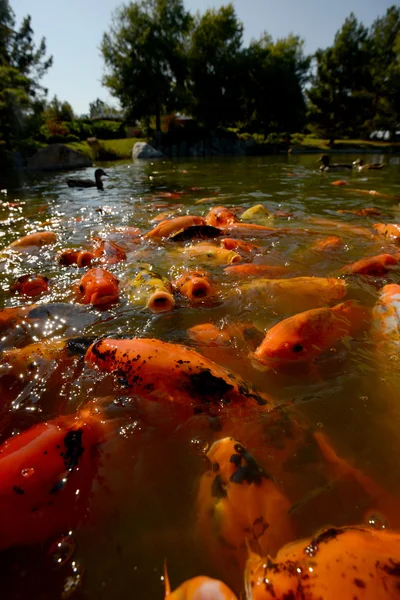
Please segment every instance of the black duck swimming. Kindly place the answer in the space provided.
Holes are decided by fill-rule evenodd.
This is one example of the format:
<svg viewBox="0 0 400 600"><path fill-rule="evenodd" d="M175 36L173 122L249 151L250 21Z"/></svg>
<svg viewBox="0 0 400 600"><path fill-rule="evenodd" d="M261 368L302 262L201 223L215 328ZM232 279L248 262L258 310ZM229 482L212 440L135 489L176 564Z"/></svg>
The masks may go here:
<svg viewBox="0 0 400 600"><path fill-rule="evenodd" d="M80 179L68 178L67 183L69 187L76 187L83 188L92 187L96 187L101 190L103 190L103 183L101 178L104 176L108 176L102 168L96 170L94 174L95 178L94 180L88 179Z"/></svg>

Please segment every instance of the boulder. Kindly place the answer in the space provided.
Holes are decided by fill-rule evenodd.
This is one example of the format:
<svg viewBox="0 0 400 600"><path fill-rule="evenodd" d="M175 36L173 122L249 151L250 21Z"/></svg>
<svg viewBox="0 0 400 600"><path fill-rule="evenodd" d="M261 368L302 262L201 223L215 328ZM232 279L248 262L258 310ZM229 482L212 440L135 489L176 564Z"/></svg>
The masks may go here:
<svg viewBox="0 0 400 600"><path fill-rule="evenodd" d="M147 143L143 142L138 142L134 144L132 151L132 159L146 159L161 158L165 155L160 151L156 150L154 147Z"/></svg>
<svg viewBox="0 0 400 600"><path fill-rule="evenodd" d="M63 144L59 143L51 144L37 151L35 155L28 160L28 168L35 170L51 170L72 169L91 166L92 162L87 157Z"/></svg>

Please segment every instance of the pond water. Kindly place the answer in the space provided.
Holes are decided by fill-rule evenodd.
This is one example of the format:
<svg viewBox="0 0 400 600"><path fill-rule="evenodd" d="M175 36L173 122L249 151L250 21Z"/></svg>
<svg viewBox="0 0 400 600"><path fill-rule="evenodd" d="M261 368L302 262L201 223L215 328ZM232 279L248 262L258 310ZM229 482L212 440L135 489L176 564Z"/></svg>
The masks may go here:
<svg viewBox="0 0 400 600"><path fill-rule="evenodd" d="M337 303L314 294L305 299L296 288L282 294L255 290L256 275L233 275L223 271L228 263L209 251L199 255L187 251L188 246L204 242L140 238L123 228L138 227L143 233L152 230L158 219L190 214L204 216L216 205L231 208L239 219L244 210L260 204L266 209L245 221L279 230L233 235L256 246L251 251L237 250L240 262L282 267L283 277L340 277L346 286L343 298L372 309L384 284L400 283L400 267L395 265L382 276L345 275L340 269L363 257L396 252L394 241L376 234L374 223L400 223L400 156L367 156L368 163L385 159L386 169L319 173L315 155L289 156L111 163L102 166L108 174L103 190L67 188L65 173L25 174L16 179L0 174L0 267L2 308L36 304L44 310L12 327L2 326L0 441L63 415L73 415L93 400L111 425L91 449L97 453L95 473L85 475L88 488L81 517L69 531L68 515L48 526L49 534L34 533L8 515L19 515L5 482L0 480L0 505L2 509L0 586L6 600L70 598L91 600L164 597L163 570L166 559L173 589L188 578L201 574L221 578L239 594L243 586L243 574L232 551L215 539L218 527L208 529L202 521L198 496L201 479L210 467L206 453L213 442L229 435L240 441L267 471L290 502L290 535L280 543L312 535L324 526L374 522L400 528L400 475L398 467L400 444L399 368L398 337L386 346L379 343L366 322L355 336L346 336L311 361L282 362L265 371L250 356L270 327L299 311ZM145 337L188 346L242 377L247 383L285 407L278 420L253 404L248 410L180 410L173 401L153 393L147 398L118 384L114 378L84 363L81 355L65 362L44 353L27 366L25 356L11 372L9 348L18 348L17 353L31 343L53 342L71 336L123 338ZM104 309L78 303L77 287L87 268L59 264L58 253L65 248L91 249L95 237L115 242L125 250L128 259L105 267L122 281L131 281L140 265L151 265L154 271L173 281L187 269L207 269L216 295L195 305L177 294L173 310L156 314L129 299L129 291L121 291L119 302ZM37 272L49 279L49 292L31 299L12 292L16 278ZM6 247L18 238L41 229L56 233L55 244L9 252ZM232 340L212 344L193 338L188 330L199 324L213 324L230 333ZM341 238L334 250L322 251L315 245L329 236ZM93 169L68 173L68 177L93 177ZM364 216L350 212L374 206L377 214ZM350 162L358 157L334 155L334 162ZM343 178L349 185L337 186L331 183ZM24 475L31 472L28 457ZM218 248L218 239L208 242Z"/></svg>

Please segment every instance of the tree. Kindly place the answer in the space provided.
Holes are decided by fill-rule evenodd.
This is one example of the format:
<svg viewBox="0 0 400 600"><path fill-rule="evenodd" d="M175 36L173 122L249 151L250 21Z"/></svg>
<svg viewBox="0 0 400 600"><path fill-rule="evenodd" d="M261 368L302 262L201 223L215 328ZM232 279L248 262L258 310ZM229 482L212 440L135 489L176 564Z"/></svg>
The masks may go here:
<svg viewBox="0 0 400 600"><path fill-rule="evenodd" d="M186 40L192 21L191 16L184 9L182 0L142 0L122 7L116 11L110 31L104 34L101 49L108 71L102 81L118 99L130 118L135 119L148 118L152 115L156 115L156 128L158 132L161 127L161 113L182 106L185 95L186 65Z"/></svg>
<svg viewBox="0 0 400 600"><path fill-rule="evenodd" d="M20 136L23 130L24 122L33 103L46 93L45 89L41 87L39 81L51 66L53 57L46 58L46 46L44 37L36 49L34 42L30 16L25 17L19 29L15 30L16 24L14 14L7 0L0 0L0 135L5 142L7 147L11 148L14 140Z"/></svg>
<svg viewBox="0 0 400 600"><path fill-rule="evenodd" d="M372 116L372 86L370 70L371 53L368 41L368 30L351 14L346 20L340 31L336 34L333 46L323 50L318 50L315 55L316 65L316 74L313 80L313 84L308 93L310 104L309 119L323 136L328 136L332 141L335 137L365 135L364 123Z"/></svg>
<svg viewBox="0 0 400 600"><path fill-rule="evenodd" d="M246 111L247 119L252 128L265 133L274 132L292 132L301 130L304 126L306 109L304 93L304 86L309 76L311 57L304 55L304 42L298 36L290 35L285 38L279 39L274 44L269 34L265 34L257 41L253 41L246 52L247 70L246 97Z"/></svg>
<svg viewBox="0 0 400 600"><path fill-rule="evenodd" d="M108 115L114 115L120 112L115 107L110 105L98 98L95 101L89 104L89 112L90 118L101 117Z"/></svg>
<svg viewBox="0 0 400 600"><path fill-rule="evenodd" d="M237 18L233 5L229 4L217 10L211 9L206 11L203 16L197 15L195 27L192 33L189 52L189 85L191 96L189 109L191 113L206 125L213 126L220 124L233 124L240 116L240 105L244 68L243 55L241 51L243 31L243 25Z"/></svg>
<svg viewBox="0 0 400 600"><path fill-rule="evenodd" d="M73 110L71 105L66 101L61 102L56 95L55 95L51 101L47 105L44 111L44 116L51 119L62 122L73 121L75 117Z"/></svg>
<svg viewBox="0 0 400 600"><path fill-rule="evenodd" d="M371 122L371 130L379 128L390 131L392 137L400 126L400 8L393 6L387 10L385 15L374 22L370 31L370 44L372 55L371 67L374 95L374 116Z"/></svg>

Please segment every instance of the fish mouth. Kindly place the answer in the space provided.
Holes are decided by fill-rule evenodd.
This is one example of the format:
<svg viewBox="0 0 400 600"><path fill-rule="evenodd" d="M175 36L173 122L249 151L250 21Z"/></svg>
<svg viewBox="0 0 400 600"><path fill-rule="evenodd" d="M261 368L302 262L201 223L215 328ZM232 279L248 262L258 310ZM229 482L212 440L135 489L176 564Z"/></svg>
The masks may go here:
<svg viewBox="0 0 400 600"><path fill-rule="evenodd" d="M200 301L205 298L211 295L211 285L204 279L198 278L194 278L188 285L188 297L193 301Z"/></svg>
<svg viewBox="0 0 400 600"><path fill-rule="evenodd" d="M31 285L25 285L23 288L23 293L24 295L34 297L32 296L37 296L47 291L47 287L41 284L33 284Z"/></svg>
<svg viewBox="0 0 400 600"><path fill-rule="evenodd" d="M172 310L175 304L174 297L169 293L165 291L157 291L150 296L145 307L155 313L159 313L166 312Z"/></svg>
<svg viewBox="0 0 400 600"><path fill-rule="evenodd" d="M242 259L240 255L235 252L232 251L229 255L228 258L228 264L232 264L237 263L242 261Z"/></svg>
<svg viewBox="0 0 400 600"><path fill-rule="evenodd" d="M91 304L95 306L107 305L112 304L118 301L118 293L113 289L107 289L103 290L97 290L87 295L88 301L87 303Z"/></svg>

